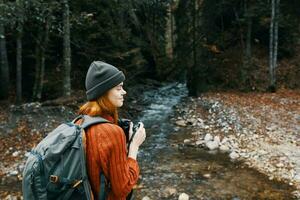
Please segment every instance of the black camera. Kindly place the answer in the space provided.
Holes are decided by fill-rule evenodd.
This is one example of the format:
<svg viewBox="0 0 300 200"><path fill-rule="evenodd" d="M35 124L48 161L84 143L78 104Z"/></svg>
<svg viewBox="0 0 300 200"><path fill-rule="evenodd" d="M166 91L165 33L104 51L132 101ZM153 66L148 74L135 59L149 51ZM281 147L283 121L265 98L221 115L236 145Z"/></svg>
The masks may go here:
<svg viewBox="0 0 300 200"><path fill-rule="evenodd" d="M140 125L140 123L137 123L133 125L133 131L132 138L129 138L130 122L132 122L131 120L127 119L119 119L118 121L118 125L122 128L125 134L126 138L126 143L130 143L136 132Z"/></svg>

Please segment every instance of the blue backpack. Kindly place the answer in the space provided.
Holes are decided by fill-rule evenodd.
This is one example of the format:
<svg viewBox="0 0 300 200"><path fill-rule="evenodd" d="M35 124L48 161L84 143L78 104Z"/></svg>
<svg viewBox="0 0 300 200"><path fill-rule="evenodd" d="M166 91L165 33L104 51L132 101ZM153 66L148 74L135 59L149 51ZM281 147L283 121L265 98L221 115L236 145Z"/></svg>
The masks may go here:
<svg viewBox="0 0 300 200"><path fill-rule="evenodd" d="M70 199L74 200L78 199L82 200L86 199L91 200L93 199L91 188L88 178L86 166L85 149L85 129L92 125L100 123L109 123L109 121L99 117L92 117L86 115L78 117L71 122L62 124L51 132L32 150L27 160L23 173L22 189L24 200L66 200ZM105 194L104 190L105 186L105 177L101 173L101 185L99 199L105 199ZM83 123L80 125L74 124L78 119L83 119Z"/></svg>

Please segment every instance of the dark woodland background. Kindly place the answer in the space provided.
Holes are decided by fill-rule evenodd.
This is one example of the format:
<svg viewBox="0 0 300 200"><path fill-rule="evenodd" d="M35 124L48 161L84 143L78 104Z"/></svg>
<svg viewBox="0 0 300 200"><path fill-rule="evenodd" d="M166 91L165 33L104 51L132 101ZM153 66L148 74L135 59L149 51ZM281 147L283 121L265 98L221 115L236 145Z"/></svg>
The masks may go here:
<svg viewBox="0 0 300 200"><path fill-rule="evenodd" d="M14 1L0 0L0 12L1 88L0 95L2 99L11 103L19 103L33 101L42 101L76 94L77 91L84 90L84 79L90 63L95 60L100 60L108 62L123 70L127 77L126 86L137 84L145 84L151 80L166 81L179 81L187 83L190 95L197 95L207 91L231 90L242 91L267 91L274 92L279 89L299 89L300 65L300 22L300 1L294 0L281 1L275 0L137 0L78 0L72 1L18 0Z"/></svg>

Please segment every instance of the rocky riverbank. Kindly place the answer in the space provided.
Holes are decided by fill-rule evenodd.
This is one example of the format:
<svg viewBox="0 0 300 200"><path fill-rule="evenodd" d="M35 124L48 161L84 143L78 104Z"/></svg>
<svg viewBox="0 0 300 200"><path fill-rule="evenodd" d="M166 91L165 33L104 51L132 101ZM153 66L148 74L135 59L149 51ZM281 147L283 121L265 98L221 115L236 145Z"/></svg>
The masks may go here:
<svg viewBox="0 0 300 200"><path fill-rule="evenodd" d="M270 180L275 179L286 182L295 189L294 195L300 199L300 92L284 91L274 94L264 93L210 93L204 94L197 98L188 97L180 104L176 106L177 117L173 121L179 127L185 127L190 129L190 135L183 141L184 145L189 145L198 148L205 148L211 151L226 151L232 160L238 160L268 176Z"/></svg>

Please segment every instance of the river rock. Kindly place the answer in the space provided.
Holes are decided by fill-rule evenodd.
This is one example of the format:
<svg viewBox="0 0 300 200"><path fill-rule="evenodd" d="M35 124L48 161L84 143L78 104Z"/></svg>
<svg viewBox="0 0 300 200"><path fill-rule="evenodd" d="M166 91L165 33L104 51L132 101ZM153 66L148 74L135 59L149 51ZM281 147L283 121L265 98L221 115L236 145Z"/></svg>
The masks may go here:
<svg viewBox="0 0 300 200"><path fill-rule="evenodd" d="M198 146L198 145L202 145L206 142L202 140L197 140L195 144Z"/></svg>
<svg viewBox="0 0 300 200"><path fill-rule="evenodd" d="M223 144L227 143L229 139L226 137L224 137L221 142L221 144Z"/></svg>
<svg viewBox="0 0 300 200"><path fill-rule="evenodd" d="M203 177L207 178L211 178L211 174L204 174Z"/></svg>
<svg viewBox="0 0 300 200"><path fill-rule="evenodd" d="M12 170L14 171L11 171L10 170L9 175L14 176L18 175L18 171L16 170Z"/></svg>
<svg viewBox="0 0 300 200"><path fill-rule="evenodd" d="M17 200L17 197L15 196L9 195L5 197L4 200Z"/></svg>
<svg viewBox="0 0 300 200"><path fill-rule="evenodd" d="M238 158L239 158L239 154L233 151L233 153L232 151L229 155L230 158L234 160Z"/></svg>
<svg viewBox="0 0 300 200"><path fill-rule="evenodd" d="M19 151L15 151L12 155L13 157L17 157L20 153Z"/></svg>
<svg viewBox="0 0 300 200"><path fill-rule="evenodd" d="M228 152L230 149L228 145L220 145L220 148L219 149L224 152Z"/></svg>
<svg viewBox="0 0 300 200"><path fill-rule="evenodd" d="M147 196L145 196L141 199L144 200L152 200Z"/></svg>
<svg viewBox="0 0 300 200"><path fill-rule="evenodd" d="M185 193L181 193L179 196L178 200L189 200L189 195Z"/></svg>
<svg viewBox="0 0 300 200"><path fill-rule="evenodd" d="M215 136L214 139L214 141L218 143L219 145L220 143L220 137L219 136Z"/></svg>
<svg viewBox="0 0 300 200"><path fill-rule="evenodd" d="M209 141L213 140L213 136L212 135L208 133L208 134L205 135L204 139L205 141Z"/></svg>
<svg viewBox="0 0 300 200"><path fill-rule="evenodd" d="M202 125L204 122L204 120L200 118L197 118L198 122L200 122Z"/></svg>
<svg viewBox="0 0 300 200"><path fill-rule="evenodd" d="M18 167L18 170L21 172L24 170L25 166L24 164L20 164Z"/></svg>
<svg viewBox="0 0 300 200"><path fill-rule="evenodd" d="M30 153L31 152L26 152L25 155L25 157L29 157Z"/></svg>
<svg viewBox="0 0 300 200"><path fill-rule="evenodd" d="M189 139L184 139L184 144L187 144L191 142L191 140Z"/></svg>
<svg viewBox="0 0 300 200"><path fill-rule="evenodd" d="M177 190L176 189L171 187L167 187L163 192L163 196L167 198L177 193Z"/></svg>
<svg viewBox="0 0 300 200"><path fill-rule="evenodd" d="M191 118L187 120L187 124L194 125L192 126L196 125L197 121L197 119L193 118Z"/></svg>
<svg viewBox="0 0 300 200"><path fill-rule="evenodd" d="M191 135L195 136L200 135L200 132L198 131L194 131L196 132L192 132Z"/></svg>
<svg viewBox="0 0 300 200"><path fill-rule="evenodd" d="M205 129L209 129L211 127L207 125L206 125L202 127Z"/></svg>
<svg viewBox="0 0 300 200"><path fill-rule="evenodd" d="M186 126L186 122L183 120L179 120L175 122L176 124L176 125L184 127Z"/></svg>
<svg viewBox="0 0 300 200"><path fill-rule="evenodd" d="M281 168L284 167L284 164L281 162L277 163L276 166L277 168Z"/></svg>
<svg viewBox="0 0 300 200"><path fill-rule="evenodd" d="M300 174L296 174L294 177L294 178L296 181L300 181Z"/></svg>
<svg viewBox="0 0 300 200"><path fill-rule="evenodd" d="M207 140L206 145L209 150L214 150L218 148L219 147L219 143L216 141L208 141Z"/></svg>

